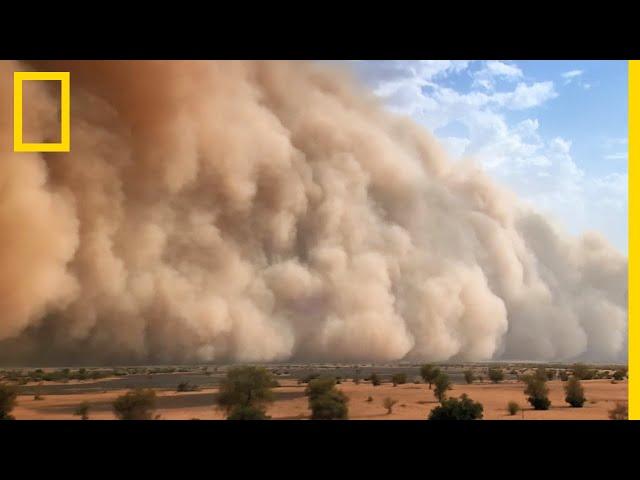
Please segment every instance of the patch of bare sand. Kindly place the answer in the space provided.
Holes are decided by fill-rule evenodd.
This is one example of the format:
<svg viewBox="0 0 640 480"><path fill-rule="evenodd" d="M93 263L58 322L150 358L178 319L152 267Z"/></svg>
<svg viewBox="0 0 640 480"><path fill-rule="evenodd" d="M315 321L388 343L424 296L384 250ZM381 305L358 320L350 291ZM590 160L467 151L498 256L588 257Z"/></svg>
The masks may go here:
<svg viewBox="0 0 640 480"><path fill-rule="evenodd" d="M627 401L627 382L613 384L608 380L583 381L587 401L583 408L570 408L564 401L563 383L559 381L548 382L552 404L551 409L546 411L535 411L530 408L523 392L525 386L521 383L455 385L448 395L458 396L466 392L473 400L483 403L485 419L507 420L522 419L522 413L511 417L506 410L507 402L514 400L524 407L524 419L607 419L609 410L615 406L616 401ZM403 420L426 419L430 410L438 405L432 391L424 384L407 384L394 387L389 383L374 387L367 383L355 384L350 381L337 385L349 398L349 413L351 419L381 420ZM32 396L18 396L18 404L13 413L17 419L78 419L72 413L84 400L91 404L90 419L114 419L111 404L116 397L123 394L125 389L102 393L90 393L46 396L41 400L34 400ZM214 407L216 388L193 392L157 391L158 398L157 413L161 419L187 420L195 418L202 419L223 419L225 414ZM281 381L281 387L275 389L276 400L267 410L273 419L303 419L309 417L307 399L304 395L305 385L299 385L292 381ZM389 415L382 403L387 396L398 401Z"/></svg>

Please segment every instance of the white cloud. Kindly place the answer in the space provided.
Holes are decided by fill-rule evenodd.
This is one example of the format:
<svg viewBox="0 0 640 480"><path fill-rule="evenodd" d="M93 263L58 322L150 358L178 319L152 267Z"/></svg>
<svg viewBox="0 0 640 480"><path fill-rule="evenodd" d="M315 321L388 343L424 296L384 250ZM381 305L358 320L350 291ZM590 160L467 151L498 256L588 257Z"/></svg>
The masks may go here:
<svg viewBox="0 0 640 480"><path fill-rule="evenodd" d="M484 67L473 75L474 81L474 86L480 86L488 90L494 89L496 79L513 80L523 77L523 73L521 69L515 65L506 63L499 61L489 61L484 63Z"/></svg>
<svg viewBox="0 0 640 480"><path fill-rule="evenodd" d="M394 111L409 115L432 130L454 158L472 157L492 176L519 194L521 198L542 211L557 218L576 234L591 228L605 232L624 250L626 246L626 224L618 219L626 217L626 183L619 174L590 178L573 159L571 140L558 136L545 139L539 132L539 122L532 113L534 109L559 96L551 80L527 82L521 68L514 64L495 61L485 62L474 72L472 67L478 63L441 61L423 62L400 61L396 62L367 62L357 67L358 71ZM626 138L605 140L603 156L609 160L622 159ZM580 84L584 71L573 70L564 73L561 78L588 88L587 84ZM511 111L529 112L524 119L512 124L507 118ZM455 80L471 77L471 88L465 92ZM454 135L446 130L452 125L461 126Z"/></svg>
<svg viewBox="0 0 640 480"><path fill-rule="evenodd" d="M573 70L566 72L561 75L564 79L570 80L580 76L584 73L583 70Z"/></svg>

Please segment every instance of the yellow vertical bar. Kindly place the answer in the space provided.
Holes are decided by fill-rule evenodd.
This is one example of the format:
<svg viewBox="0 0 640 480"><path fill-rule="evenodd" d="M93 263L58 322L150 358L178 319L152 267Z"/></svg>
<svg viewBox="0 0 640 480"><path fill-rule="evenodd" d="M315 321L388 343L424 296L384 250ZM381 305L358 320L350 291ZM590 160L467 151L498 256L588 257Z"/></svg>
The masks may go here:
<svg viewBox="0 0 640 480"><path fill-rule="evenodd" d="M22 80L18 73L20 72L14 72L14 146L21 145L23 140L22 133L22 126L23 122L22 115Z"/></svg>
<svg viewBox="0 0 640 480"><path fill-rule="evenodd" d="M61 142L63 151L70 151L70 72L61 72Z"/></svg>
<svg viewBox="0 0 640 480"><path fill-rule="evenodd" d="M628 385L629 407L629 418L633 420L640 420L640 365L640 337L638 312L640 307L640 297L638 292L640 268L638 264L638 247L640 240L640 226L637 218L640 214L640 189L634 189L637 184L640 188L640 179L638 175L638 170L640 159L640 60L630 60L628 67L628 89L629 93L628 106L629 132L628 183L629 206L628 215L629 244L628 287L628 319L629 349L628 353L629 365L629 381Z"/></svg>

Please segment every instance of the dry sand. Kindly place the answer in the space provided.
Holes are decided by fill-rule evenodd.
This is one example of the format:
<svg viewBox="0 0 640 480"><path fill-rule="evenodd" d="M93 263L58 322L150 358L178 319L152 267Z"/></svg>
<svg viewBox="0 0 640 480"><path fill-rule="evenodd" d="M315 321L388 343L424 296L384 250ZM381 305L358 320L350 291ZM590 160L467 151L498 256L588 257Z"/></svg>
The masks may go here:
<svg viewBox="0 0 640 480"><path fill-rule="evenodd" d="M587 401L583 408L571 408L564 401L563 383L557 380L548 382L552 404L550 411L535 411L530 409L523 392L524 384L518 383L455 385L449 396L457 396L465 392L473 399L484 404L484 419L508 420L515 419L608 419L608 411L619 401L627 402L627 381L612 384L610 380L582 381ZM428 386L421 384L407 384L394 387L389 383L374 387L368 383L355 384L351 382L345 382L337 386L349 397L349 418L372 420L425 419L431 409L438 405ZM90 419L114 419L110 403L125 390L100 393L49 395L40 400L34 400L32 396L22 395L18 397L18 404L13 413L16 419L79 419L72 414L81 402L87 401L91 404ZM179 393L171 391L157 391L158 399L157 412L161 419L223 419L225 415L214 407L216 388L194 392ZM293 381L283 381L281 387L275 389L276 400L267 411L275 419L304 419L309 417L307 399L304 395L305 385L298 385ZM511 399L525 407L524 412L511 417L506 410L506 405ZM382 401L387 397L398 400L391 414L387 414ZM371 396L373 401L366 401Z"/></svg>

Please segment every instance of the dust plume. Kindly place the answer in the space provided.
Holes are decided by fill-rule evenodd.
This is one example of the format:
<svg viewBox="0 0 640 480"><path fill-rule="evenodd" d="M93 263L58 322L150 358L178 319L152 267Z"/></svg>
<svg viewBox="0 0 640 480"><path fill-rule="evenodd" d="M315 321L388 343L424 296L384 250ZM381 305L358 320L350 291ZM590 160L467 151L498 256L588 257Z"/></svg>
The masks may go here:
<svg viewBox="0 0 640 480"><path fill-rule="evenodd" d="M431 134L407 119L390 114L346 72L328 66L296 62L0 62L0 362L47 362L346 361L529 359L625 360L627 344L627 260L595 232L572 238L497 185L471 162L451 162ZM71 154L12 153L12 72L28 70L71 71ZM57 137L59 99L46 82L36 82L25 100L25 139L40 143Z"/></svg>

